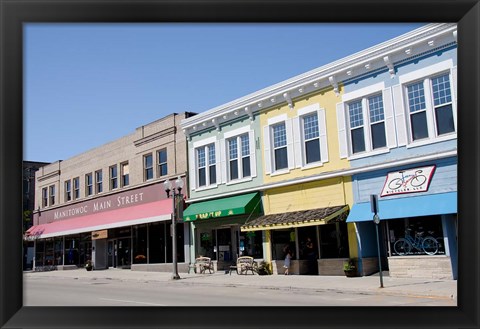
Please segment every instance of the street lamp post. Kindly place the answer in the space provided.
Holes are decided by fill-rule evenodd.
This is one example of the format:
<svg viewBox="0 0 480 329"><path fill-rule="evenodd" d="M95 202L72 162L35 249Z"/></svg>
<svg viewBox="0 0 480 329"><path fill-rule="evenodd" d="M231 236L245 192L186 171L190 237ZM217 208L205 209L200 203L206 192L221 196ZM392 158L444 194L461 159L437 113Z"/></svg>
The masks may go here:
<svg viewBox="0 0 480 329"><path fill-rule="evenodd" d="M164 188L168 199L170 196L170 192L172 191L172 198L173 202L172 213L172 227L171 231L172 237L172 262L173 268L172 279L175 280L181 279L178 273L177 258L177 246L176 223L177 199L182 200L182 196L181 191L183 187L183 181L179 176L175 182L175 188L172 190L172 184L169 179L164 182ZM178 194L176 191L174 190L178 190Z"/></svg>

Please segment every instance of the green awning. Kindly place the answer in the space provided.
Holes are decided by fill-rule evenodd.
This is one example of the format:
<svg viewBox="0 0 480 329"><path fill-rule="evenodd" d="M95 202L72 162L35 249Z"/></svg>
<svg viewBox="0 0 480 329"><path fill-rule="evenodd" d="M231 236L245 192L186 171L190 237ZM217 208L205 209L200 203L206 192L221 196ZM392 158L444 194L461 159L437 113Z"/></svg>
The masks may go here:
<svg viewBox="0 0 480 329"><path fill-rule="evenodd" d="M188 208L184 210L183 217L184 221L188 222L200 219L208 219L255 213L259 213L261 208L260 203L261 198L258 192L236 196L212 200L191 204Z"/></svg>

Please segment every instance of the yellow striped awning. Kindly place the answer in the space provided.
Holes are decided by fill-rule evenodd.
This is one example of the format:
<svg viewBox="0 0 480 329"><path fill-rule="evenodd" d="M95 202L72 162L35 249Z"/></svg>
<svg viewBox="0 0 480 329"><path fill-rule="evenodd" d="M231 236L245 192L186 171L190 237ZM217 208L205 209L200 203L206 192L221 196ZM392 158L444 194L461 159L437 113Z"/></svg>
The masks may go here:
<svg viewBox="0 0 480 329"><path fill-rule="evenodd" d="M255 231L290 228L321 225L332 223L339 221L345 221L349 211L349 205L340 205L342 206L337 206L322 208L301 211L297 211L277 214L266 215L253 219L241 226L241 232L251 231Z"/></svg>

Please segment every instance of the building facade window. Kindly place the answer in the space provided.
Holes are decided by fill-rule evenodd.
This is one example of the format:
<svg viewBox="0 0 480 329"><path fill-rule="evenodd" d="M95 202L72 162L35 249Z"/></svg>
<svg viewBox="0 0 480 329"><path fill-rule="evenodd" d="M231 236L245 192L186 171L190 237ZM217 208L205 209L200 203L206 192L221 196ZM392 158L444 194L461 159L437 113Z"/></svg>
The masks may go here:
<svg viewBox="0 0 480 329"><path fill-rule="evenodd" d="M196 149L197 175L197 186L202 187L216 184L217 179L216 176L216 159L215 144L213 143Z"/></svg>
<svg viewBox="0 0 480 329"><path fill-rule="evenodd" d="M248 134L241 134L243 135L232 137L227 140L228 154L228 174L229 180L233 180L238 179L249 177L251 176L250 147L249 136Z"/></svg>
<svg viewBox="0 0 480 329"><path fill-rule="evenodd" d="M80 197L80 182L79 177L77 177L73 179L73 190L74 188L73 195L74 199L79 199Z"/></svg>
<svg viewBox="0 0 480 329"><path fill-rule="evenodd" d="M65 180L65 201L67 202L72 200L72 193L71 189L72 185L71 184L71 180L67 180L66 182Z"/></svg>
<svg viewBox="0 0 480 329"><path fill-rule="evenodd" d="M100 193L103 192L103 175L102 170L99 170L95 172L95 179L96 189L96 193Z"/></svg>
<svg viewBox="0 0 480 329"><path fill-rule="evenodd" d="M249 177L251 176L251 168L250 149L249 135L245 134L240 136L241 161L241 165L242 171L241 169L242 178Z"/></svg>
<svg viewBox="0 0 480 329"><path fill-rule="evenodd" d="M292 118L293 130L293 150L295 167L305 169L320 166L329 161L328 152L327 133L325 113L325 109L320 107L320 103L315 103L296 110L298 115ZM287 146L288 144L288 126L287 124ZM292 162L289 154L288 159L289 163Z"/></svg>
<svg viewBox="0 0 480 329"><path fill-rule="evenodd" d="M55 205L55 195L56 197L55 185L53 185L49 187L49 196L50 200L49 204L50 206Z"/></svg>
<svg viewBox="0 0 480 329"><path fill-rule="evenodd" d="M42 207L47 207L48 205L48 189L46 188L42 188Z"/></svg>
<svg viewBox="0 0 480 329"><path fill-rule="evenodd" d="M153 174L153 158L152 154L149 154L144 156L144 178L145 182L147 180L153 179L154 175Z"/></svg>
<svg viewBox="0 0 480 329"><path fill-rule="evenodd" d="M110 174L110 189L112 190L118 188L118 169L117 165L114 165L109 168Z"/></svg>
<svg viewBox="0 0 480 329"><path fill-rule="evenodd" d="M92 173L87 173L85 177L86 177L85 181L86 189L86 195L89 196L93 194L93 178Z"/></svg>
<svg viewBox="0 0 480 329"><path fill-rule="evenodd" d="M129 164L127 163L122 163L121 166L121 185L122 187L130 185L129 184Z"/></svg>
<svg viewBox="0 0 480 329"><path fill-rule="evenodd" d="M269 175L284 174L295 168L296 164L300 167L301 158L300 160L302 145L300 145L302 137L301 126L299 120L299 116L292 118L288 118L287 114L282 114L267 119L267 124L263 128L263 137L264 143L263 148L265 160L265 173ZM255 143L254 139L250 139L250 144ZM252 152L254 148L249 149ZM307 114L302 112L302 115Z"/></svg>
<svg viewBox="0 0 480 329"><path fill-rule="evenodd" d="M321 160L320 145L318 116L316 112L313 114L309 114L302 117L303 127L304 141L305 159L305 163L308 164L318 162Z"/></svg>
<svg viewBox="0 0 480 329"><path fill-rule="evenodd" d="M273 152L274 160L273 162L275 171L288 168L287 140L286 126L285 122L281 122L272 126L273 144Z"/></svg>
<svg viewBox="0 0 480 329"><path fill-rule="evenodd" d="M347 104L348 108L348 114L350 129L351 152L355 154L367 151L370 151L386 147L386 142L385 119L383 100L382 94L381 93L355 100Z"/></svg>
<svg viewBox="0 0 480 329"><path fill-rule="evenodd" d="M163 149L157 152L158 164L158 172L159 176L164 176L168 174L167 159L167 150L165 149Z"/></svg>
<svg viewBox="0 0 480 329"><path fill-rule="evenodd" d="M437 137L455 132L455 128L451 87L449 74L442 74L437 76L414 82L406 85L410 132L410 137L412 142L424 139Z"/></svg>

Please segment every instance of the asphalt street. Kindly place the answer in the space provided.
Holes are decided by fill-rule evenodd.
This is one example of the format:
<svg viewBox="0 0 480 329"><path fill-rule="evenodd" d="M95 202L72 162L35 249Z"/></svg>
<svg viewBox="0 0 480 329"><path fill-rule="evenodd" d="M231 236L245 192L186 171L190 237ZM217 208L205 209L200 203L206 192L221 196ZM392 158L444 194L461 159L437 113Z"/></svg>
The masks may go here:
<svg viewBox="0 0 480 329"><path fill-rule="evenodd" d="M228 275L218 273L211 275L183 275L182 280L171 280L168 273L152 273L124 271L96 271L74 270L24 274L24 306L33 306L181 306L321 306L456 306L456 299L440 291L436 294L430 293L422 293L422 289L426 290L424 282L413 282L413 293L389 293L385 290L379 290L375 279L366 283L360 278L350 280L342 277L335 278L331 277L267 276L269 277ZM323 289L319 284L330 279L330 283L337 282L337 287L330 286L330 289ZM374 285L369 289L360 289L363 284ZM358 279L357 290L349 287ZM405 284L405 281L396 281L396 285ZM393 285L393 280L388 280L388 285Z"/></svg>

